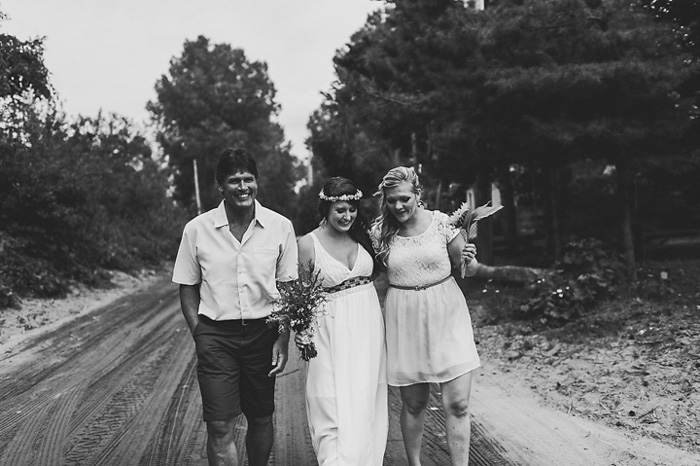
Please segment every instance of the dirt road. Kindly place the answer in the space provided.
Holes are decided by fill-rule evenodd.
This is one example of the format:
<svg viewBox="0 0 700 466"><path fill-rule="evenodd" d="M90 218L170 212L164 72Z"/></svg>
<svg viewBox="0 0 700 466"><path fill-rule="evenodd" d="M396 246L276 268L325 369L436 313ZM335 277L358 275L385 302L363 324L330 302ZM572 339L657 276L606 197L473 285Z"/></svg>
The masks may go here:
<svg viewBox="0 0 700 466"><path fill-rule="evenodd" d="M154 279L148 287L91 307L89 295L79 304L71 299L40 304L46 312L4 311L0 357L0 466L54 465L206 465L205 435L196 376L193 344L180 313L176 287L166 278ZM534 393L522 380L494 361L484 360L475 378L472 400L472 443L470 452L471 466L576 466L609 465L621 466L700 465L700 456L670 447L647 437L634 436L542 405ZM293 351L285 373L278 379L275 445L270 466L307 466L316 464L307 431L302 393L303 373L297 354ZM434 387L428 414L424 444L424 466L449 465L439 393ZM406 465L398 420L400 402L396 390L390 390L390 431L384 465ZM25 325L62 313L66 318L8 338L10 320ZM243 456L244 419L240 419L237 441Z"/></svg>
<svg viewBox="0 0 700 466"><path fill-rule="evenodd" d="M201 421L201 408L195 370L195 356L192 341L180 314L176 288L165 278L139 293L121 298L88 314L82 315L53 330L25 339L0 356L0 465L206 465L204 426ZM303 374L297 355L293 353L287 369L278 382L277 411L275 415L276 441L270 465L304 466L316 464L307 431L302 394ZM442 415L434 394L426 430L425 465L448 465ZM510 465L477 421L472 456L473 465ZM391 429L385 465L405 464L397 416L399 403L396 391L391 391ZM241 448L245 422L241 417L238 442Z"/></svg>

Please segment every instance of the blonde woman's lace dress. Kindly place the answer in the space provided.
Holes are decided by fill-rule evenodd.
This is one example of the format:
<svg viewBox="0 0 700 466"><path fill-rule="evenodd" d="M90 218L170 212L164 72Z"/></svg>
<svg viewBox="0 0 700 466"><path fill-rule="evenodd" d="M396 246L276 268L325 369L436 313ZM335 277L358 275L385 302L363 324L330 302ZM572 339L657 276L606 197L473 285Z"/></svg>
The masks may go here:
<svg viewBox="0 0 700 466"><path fill-rule="evenodd" d="M386 295L385 310L388 384L395 386L403 386L424 382L446 382L480 367L480 362L474 341L471 319L464 295L454 279L450 275L452 270L446 245L460 232L449 225L447 215L438 211L432 211L432 223L425 232L412 237L395 236L390 245L387 267L389 283L401 288L390 287ZM378 231L374 229L372 236L376 248L378 241Z"/></svg>
<svg viewBox="0 0 700 466"><path fill-rule="evenodd" d="M320 466L382 466L388 431L388 411L385 352L384 322L374 285L371 282L328 294L327 315L321 318L313 338L319 355L308 362L305 393L308 420L313 445ZM356 262L351 270L331 256L323 247L314 234L310 233L314 244L315 270L320 270L324 288L337 286L349 279L372 275L373 262L369 253L359 245Z"/></svg>

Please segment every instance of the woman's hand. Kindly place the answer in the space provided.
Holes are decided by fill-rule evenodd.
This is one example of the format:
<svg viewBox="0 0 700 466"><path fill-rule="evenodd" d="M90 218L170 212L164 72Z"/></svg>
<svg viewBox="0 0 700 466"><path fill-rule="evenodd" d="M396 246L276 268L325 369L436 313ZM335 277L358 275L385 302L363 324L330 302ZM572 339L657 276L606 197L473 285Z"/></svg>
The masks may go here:
<svg viewBox="0 0 700 466"><path fill-rule="evenodd" d="M309 332L303 331L305 332L296 333L294 339L296 346L299 347L309 344L312 340L312 337L310 332Z"/></svg>
<svg viewBox="0 0 700 466"><path fill-rule="evenodd" d="M477 250L476 249L476 245L472 243L466 243L462 250L461 256L462 260L465 265L469 265L476 257Z"/></svg>

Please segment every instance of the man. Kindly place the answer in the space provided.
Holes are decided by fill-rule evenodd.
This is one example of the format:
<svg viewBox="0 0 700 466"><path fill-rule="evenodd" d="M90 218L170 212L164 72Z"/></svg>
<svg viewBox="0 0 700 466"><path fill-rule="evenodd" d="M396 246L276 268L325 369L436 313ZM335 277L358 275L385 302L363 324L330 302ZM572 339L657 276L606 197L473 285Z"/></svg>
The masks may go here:
<svg viewBox="0 0 700 466"><path fill-rule="evenodd" d="M283 371L287 361L289 334L278 334L276 326L270 327L264 322L271 312L274 299L278 296L276 283L297 279L297 251L293 226L288 219L264 207L256 200L258 171L255 161L244 149L227 149L221 154L216 171L216 181L224 199L218 207L198 216L186 225L176 260L172 280L180 285L180 298L182 311L195 341L198 361L197 369L203 407L203 418L207 426L207 454L210 465L238 465L238 455L234 441L235 418L242 412L248 421L246 447L250 466L262 466L266 464L272 449L275 376Z"/></svg>

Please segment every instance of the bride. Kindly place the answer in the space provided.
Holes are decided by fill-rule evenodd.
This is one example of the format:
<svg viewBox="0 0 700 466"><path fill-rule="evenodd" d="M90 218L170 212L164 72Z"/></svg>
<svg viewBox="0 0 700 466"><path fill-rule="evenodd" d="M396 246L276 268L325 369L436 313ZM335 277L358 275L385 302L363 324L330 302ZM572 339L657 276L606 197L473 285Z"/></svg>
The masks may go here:
<svg viewBox="0 0 700 466"><path fill-rule="evenodd" d="M378 466L382 464L388 433L388 412L385 356L384 323L377 294L372 282L374 256L364 220L358 210L362 193L350 180L342 177L333 177L325 183L319 195L319 210L322 220L318 228L298 240L300 264L314 263L314 270L319 271L327 292L327 313L319 319L319 324L312 335L318 354L308 362L305 389L307 415L313 446L320 466ZM309 337L297 334L298 340Z"/></svg>

